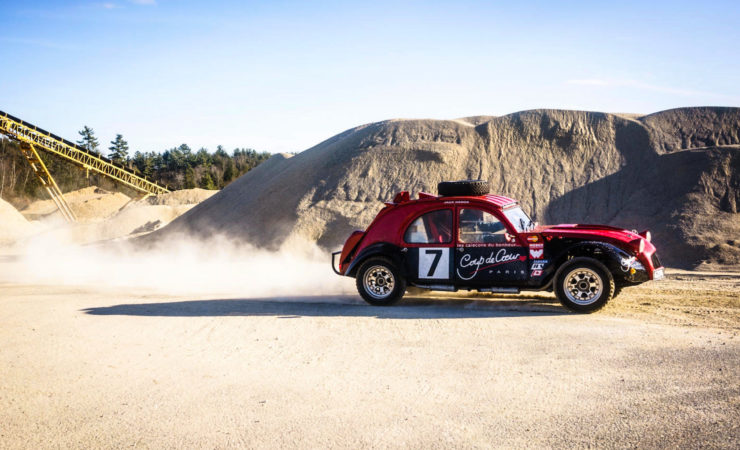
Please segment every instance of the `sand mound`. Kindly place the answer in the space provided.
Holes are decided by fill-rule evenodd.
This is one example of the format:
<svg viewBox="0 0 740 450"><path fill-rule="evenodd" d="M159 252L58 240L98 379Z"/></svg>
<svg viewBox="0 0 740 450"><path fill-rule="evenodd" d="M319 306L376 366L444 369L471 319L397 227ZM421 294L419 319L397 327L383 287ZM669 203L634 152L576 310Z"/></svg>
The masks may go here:
<svg viewBox="0 0 740 450"><path fill-rule="evenodd" d="M7 245L12 244L21 239L31 234L35 231L36 227L31 223L19 212L11 205L2 199L0 199L0 245Z"/></svg>
<svg viewBox="0 0 740 450"><path fill-rule="evenodd" d="M148 197L144 201L152 205L165 205L172 206L195 205L209 198L219 191L196 188L194 189L187 189L175 191L166 194L162 194L155 196Z"/></svg>
<svg viewBox="0 0 740 450"><path fill-rule="evenodd" d="M185 205L177 206L138 204L130 205L108 219L103 219L95 222L80 223L52 232L69 241L82 244L129 237L149 233L162 227L189 210L192 206Z"/></svg>
<svg viewBox="0 0 740 450"><path fill-rule="evenodd" d="M656 150L660 153L668 153L690 148L713 147L740 144L740 116L737 108L713 107L703 107L701 108L682 108L664 111L649 115L640 119L648 128Z"/></svg>
<svg viewBox="0 0 740 450"><path fill-rule="evenodd" d="M115 214L124 206L131 201L130 197L118 192L110 192L98 187L92 186L78 190L64 193L64 198L77 217L78 221L82 223L94 222L111 217ZM30 219L61 220L61 216L54 202L49 200L40 200L32 203L22 210L23 214Z"/></svg>
<svg viewBox="0 0 740 450"><path fill-rule="evenodd" d="M204 199L208 198L218 192L199 189L182 190L145 198L141 200L134 200L120 193L109 192L96 187L91 187L65 194L65 198L78 216L78 222L73 224L63 223L60 215L52 201L48 200L35 202L23 211L29 215L41 217L46 224L46 230L42 235L51 239L81 244L136 236L152 232L166 225L189 210ZM50 212L50 206L55 207Z"/></svg>
<svg viewBox="0 0 740 450"><path fill-rule="evenodd" d="M422 120L392 120L352 128L295 156L276 155L151 237L186 231L204 236L219 233L275 248L292 233L333 249L341 244L351 230L366 227L383 204L401 190L436 192L436 184L443 180L474 178L489 179L493 191L517 198L540 223L597 222L638 229L653 229L656 242L667 263L680 266L694 265L702 261L740 262L740 247L736 246L740 189L738 148L720 146L738 144L740 108L685 108L638 117L581 111L533 110L492 118L484 117L454 121ZM699 145L700 151L686 151Z"/></svg>

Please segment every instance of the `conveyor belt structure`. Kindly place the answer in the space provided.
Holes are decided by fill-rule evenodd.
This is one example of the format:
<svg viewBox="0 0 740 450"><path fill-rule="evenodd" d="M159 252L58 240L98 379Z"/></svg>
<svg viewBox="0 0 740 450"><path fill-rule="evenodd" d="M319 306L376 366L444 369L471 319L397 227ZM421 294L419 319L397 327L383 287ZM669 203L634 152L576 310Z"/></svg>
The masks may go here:
<svg viewBox="0 0 740 450"><path fill-rule="evenodd" d="M21 151L31 166L37 178L44 187L65 218L71 222L77 221L74 212L70 209L56 183L43 162L39 156L37 149L49 152L75 164L87 171L92 171L108 177L133 189L145 196L165 193L169 192L167 188L161 186L138 175L131 170L116 164L111 160L22 120L4 112L0 111L0 133L21 143Z"/></svg>

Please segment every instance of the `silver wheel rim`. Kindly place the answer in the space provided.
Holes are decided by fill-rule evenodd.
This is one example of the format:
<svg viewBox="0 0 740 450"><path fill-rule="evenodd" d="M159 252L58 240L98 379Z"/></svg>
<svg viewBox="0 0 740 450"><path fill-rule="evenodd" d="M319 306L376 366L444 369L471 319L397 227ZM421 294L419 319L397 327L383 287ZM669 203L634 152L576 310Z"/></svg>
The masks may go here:
<svg viewBox="0 0 740 450"><path fill-rule="evenodd" d="M592 304L599 299L603 290L603 284L601 276L591 269L585 268L577 268L568 273L564 279L563 285L563 289L568 300L576 304L584 306Z"/></svg>
<svg viewBox="0 0 740 450"><path fill-rule="evenodd" d="M387 267L380 265L375 265L366 270L363 279L363 285L367 293L373 298L381 300L388 298L394 290L395 284L395 280L393 274Z"/></svg>

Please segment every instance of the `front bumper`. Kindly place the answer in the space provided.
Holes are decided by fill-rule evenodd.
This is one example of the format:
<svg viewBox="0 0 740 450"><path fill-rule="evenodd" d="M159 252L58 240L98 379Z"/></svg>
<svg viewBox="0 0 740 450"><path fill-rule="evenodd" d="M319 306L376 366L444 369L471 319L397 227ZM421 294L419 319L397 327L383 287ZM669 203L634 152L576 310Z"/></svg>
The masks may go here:
<svg viewBox="0 0 740 450"><path fill-rule="evenodd" d="M622 259L621 264L621 269L624 274L624 279L630 283L640 283L652 280L656 281L664 278L664 267L655 265L649 267L644 263L647 261L642 261L643 258L632 257ZM658 261L656 256L651 259L645 255L645 259L648 261Z"/></svg>
<svg viewBox="0 0 740 450"><path fill-rule="evenodd" d="M621 267L625 281L635 284L645 282L650 280L650 275L642 262L634 256L629 258L623 258L621 261Z"/></svg>

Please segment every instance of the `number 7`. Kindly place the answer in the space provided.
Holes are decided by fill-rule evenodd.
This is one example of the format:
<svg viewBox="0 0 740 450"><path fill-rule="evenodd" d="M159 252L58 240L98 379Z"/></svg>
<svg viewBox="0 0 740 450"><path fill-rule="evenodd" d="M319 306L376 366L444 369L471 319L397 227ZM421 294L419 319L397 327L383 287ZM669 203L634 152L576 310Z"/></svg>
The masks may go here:
<svg viewBox="0 0 740 450"><path fill-rule="evenodd" d="M441 250L425 250L425 254L429 255L430 254L434 254L434 259L432 263L428 272L427 277L431 277L433 276L435 272L442 255L443 251Z"/></svg>

